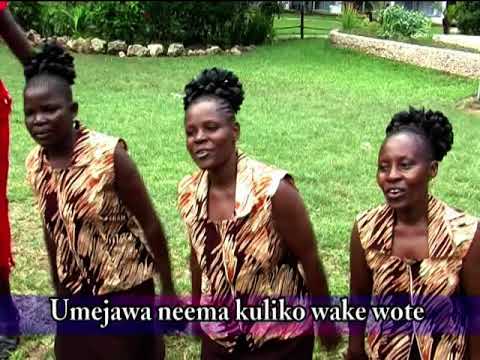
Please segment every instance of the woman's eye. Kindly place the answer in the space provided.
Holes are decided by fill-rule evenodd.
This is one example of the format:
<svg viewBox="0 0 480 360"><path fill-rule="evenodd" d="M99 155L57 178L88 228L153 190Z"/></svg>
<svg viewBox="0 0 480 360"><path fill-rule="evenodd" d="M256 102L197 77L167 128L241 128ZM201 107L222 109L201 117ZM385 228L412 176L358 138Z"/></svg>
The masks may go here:
<svg viewBox="0 0 480 360"><path fill-rule="evenodd" d="M47 106L43 108L43 111L49 113L55 112L57 109L56 107L52 106Z"/></svg>

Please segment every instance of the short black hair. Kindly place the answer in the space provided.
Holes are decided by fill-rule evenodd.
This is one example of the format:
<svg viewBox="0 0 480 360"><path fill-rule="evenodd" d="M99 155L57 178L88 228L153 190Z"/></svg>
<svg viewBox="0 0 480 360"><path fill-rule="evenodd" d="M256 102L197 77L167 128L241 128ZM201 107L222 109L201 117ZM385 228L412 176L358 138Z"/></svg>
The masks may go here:
<svg viewBox="0 0 480 360"><path fill-rule="evenodd" d="M205 69L195 78L185 86L184 108L185 112L193 103L202 98L216 98L224 101L231 109L234 114L235 114L239 111L244 99L244 93L242 85L237 76L231 71L214 67L210 69Z"/></svg>
<svg viewBox="0 0 480 360"><path fill-rule="evenodd" d="M65 81L69 85L73 85L76 76L73 57L62 47L54 43L44 43L41 51L34 55L25 65L24 72L26 83L28 84L30 80L40 75L48 75L56 77Z"/></svg>
<svg viewBox="0 0 480 360"><path fill-rule="evenodd" d="M410 132L418 135L424 139L428 146L431 152L431 156L433 160L441 161L448 152L452 148L454 136L452 126L448 118L442 112L422 109L416 109L410 106L409 111L403 111L395 114L392 118L386 129L386 139L396 134L403 132Z"/></svg>

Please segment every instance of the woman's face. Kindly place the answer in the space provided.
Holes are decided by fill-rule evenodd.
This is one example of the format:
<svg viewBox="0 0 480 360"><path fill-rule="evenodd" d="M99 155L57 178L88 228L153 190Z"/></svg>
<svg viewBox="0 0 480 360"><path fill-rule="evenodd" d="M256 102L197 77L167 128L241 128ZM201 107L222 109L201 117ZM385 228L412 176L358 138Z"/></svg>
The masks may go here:
<svg viewBox="0 0 480 360"><path fill-rule="evenodd" d="M221 167L236 153L236 144L239 134L239 124L229 119L224 111L219 110L218 102L214 99L205 99L191 105L187 110L185 120L186 144L188 150L192 158L199 168L206 170L213 170Z"/></svg>
<svg viewBox="0 0 480 360"><path fill-rule="evenodd" d="M395 209L399 209L413 207L418 204L422 204L427 197L429 180L436 176L438 165L437 161L431 160L428 147L424 142L425 140L419 135L407 132L401 132L390 137L385 141L380 150L378 160L377 183L382 190L388 204Z"/></svg>
<svg viewBox="0 0 480 360"><path fill-rule="evenodd" d="M78 105L72 102L69 96L67 96L60 86L53 81L46 81L40 82L34 82L32 85L28 85L24 91L24 105L25 123L28 130L33 139L40 145L44 147L49 147L59 145L65 142L72 133L73 120L77 113Z"/></svg>

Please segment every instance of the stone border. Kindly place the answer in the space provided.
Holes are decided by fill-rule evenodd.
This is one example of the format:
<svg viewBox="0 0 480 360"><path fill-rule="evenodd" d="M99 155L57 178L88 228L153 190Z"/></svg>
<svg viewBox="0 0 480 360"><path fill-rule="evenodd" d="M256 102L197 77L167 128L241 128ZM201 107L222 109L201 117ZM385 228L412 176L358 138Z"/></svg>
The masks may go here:
<svg viewBox="0 0 480 360"><path fill-rule="evenodd" d="M194 56L224 54L239 55L255 49L255 45L244 46L236 45L229 49L223 49L218 46L210 45L203 49L186 49L182 43L173 43L169 44L168 48L158 43L145 46L141 44L134 44L128 45L125 41L119 40L108 42L99 38L87 39L81 38L73 39L66 36L43 38L34 30L30 30L25 34L33 46L38 46L45 42L55 42L70 51L78 53L91 54L104 54L117 55L122 58L125 57L154 57L167 56L171 57L186 56Z"/></svg>
<svg viewBox="0 0 480 360"><path fill-rule="evenodd" d="M329 33L330 42L336 47L354 49L372 55L402 62L426 68L438 70L452 74L476 79L480 78L480 54L472 53L456 50L437 48L381 39L342 33L335 29Z"/></svg>

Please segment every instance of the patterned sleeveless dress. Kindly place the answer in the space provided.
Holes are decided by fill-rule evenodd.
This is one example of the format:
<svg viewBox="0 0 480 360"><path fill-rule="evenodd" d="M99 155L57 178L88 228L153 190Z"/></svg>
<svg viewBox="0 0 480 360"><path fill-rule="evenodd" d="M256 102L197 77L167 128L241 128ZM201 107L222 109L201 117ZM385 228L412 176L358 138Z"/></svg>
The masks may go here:
<svg viewBox="0 0 480 360"><path fill-rule="evenodd" d="M57 269L52 270L57 272L60 284L67 294L100 295L127 290L153 278L153 259L146 243L143 232L137 220L128 210L117 196L114 186L115 175L114 168L114 150L118 143L127 146L123 140L98 133L79 125L79 134L74 145L71 165L64 169L54 169L49 163L44 149L37 145L26 159L27 179L34 192L46 230L55 244Z"/></svg>
<svg viewBox="0 0 480 360"><path fill-rule="evenodd" d="M202 272L202 304L230 304L234 297L253 304L256 298L290 296L300 301L308 296L303 270L299 262L286 247L285 243L275 229L272 217L272 198L276 191L281 180L285 178L293 184L292 178L284 171L256 161L239 152L238 157L234 218L214 223L208 219L208 171L197 171L194 175L185 177L179 184L178 206L181 216L185 223L189 240ZM257 349L269 340L285 340L294 338L308 331L312 325L309 321L297 323L293 322L283 326L273 322L259 322L247 324L243 322L228 321L224 322L205 322L201 324L203 331L215 342L231 353L240 342L251 350Z"/></svg>
<svg viewBox="0 0 480 360"><path fill-rule="evenodd" d="M460 273L463 260L469 249L477 228L478 219L465 213L454 209L430 195L428 206L428 239L429 257L419 261L410 261L392 255L394 212L388 205L383 205L358 215L357 222L361 244L365 252L366 260L373 277L373 302L382 305L408 305L423 306L425 313L425 319L421 321L373 321L367 340L367 351L371 359L407 360L413 358L428 360L463 359L465 355L466 343L466 318L460 295Z"/></svg>

